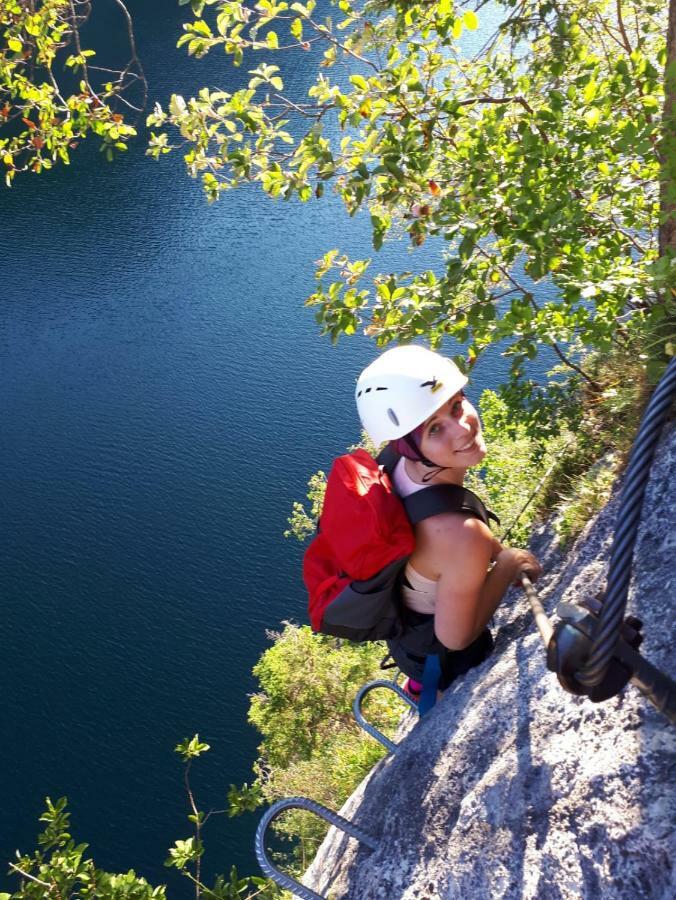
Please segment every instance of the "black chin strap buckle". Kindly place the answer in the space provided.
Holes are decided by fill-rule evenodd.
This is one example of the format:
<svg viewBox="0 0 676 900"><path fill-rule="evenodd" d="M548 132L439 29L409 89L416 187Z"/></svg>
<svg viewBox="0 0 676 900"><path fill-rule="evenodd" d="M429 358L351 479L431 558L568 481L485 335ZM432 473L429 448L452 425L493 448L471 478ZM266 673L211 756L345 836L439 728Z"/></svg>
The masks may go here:
<svg viewBox="0 0 676 900"><path fill-rule="evenodd" d="M590 600L585 603L586 609L570 603L560 603L556 610L560 620L557 624L547 649L547 665L550 671L555 672L562 687L570 693L587 696L594 702L601 702L619 694L634 674L632 667L626 663L632 654L622 653L623 645L637 651L643 639L641 632L642 622L633 616L626 617L623 623L617 651L613 657L603 678L599 684L592 686L583 685L575 676L585 667L590 655L598 613L601 607L598 601Z"/></svg>

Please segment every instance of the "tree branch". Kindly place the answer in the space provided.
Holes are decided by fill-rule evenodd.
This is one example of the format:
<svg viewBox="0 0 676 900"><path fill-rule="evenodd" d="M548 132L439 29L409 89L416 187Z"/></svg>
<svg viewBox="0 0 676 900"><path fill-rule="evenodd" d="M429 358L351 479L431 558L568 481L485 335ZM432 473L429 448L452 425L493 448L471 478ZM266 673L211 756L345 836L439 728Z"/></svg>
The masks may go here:
<svg viewBox="0 0 676 900"><path fill-rule="evenodd" d="M54 883L50 884L26 872L13 863L10 863L10 868L21 876L37 884L46 888L47 888L50 893L55 887Z"/></svg>
<svg viewBox="0 0 676 900"><path fill-rule="evenodd" d="M377 65L367 58L363 57L351 50L332 36L326 28L317 23L308 16L305 20L314 28L317 33L355 59L372 68L375 72L379 73L379 69Z"/></svg>
<svg viewBox="0 0 676 900"><path fill-rule="evenodd" d="M120 74L120 82L121 84L134 64L138 72L138 76L143 84L143 100L141 109L146 108L148 97L148 87L143 68L137 53L132 19L128 10L123 0L113 0L121 10L126 20L128 37L132 55L130 60Z"/></svg>
<svg viewBox="0 0 676 900"><path fill-rule="evenodd" d="M616 4L618 24L619 29L622 36L622 41L627 54L630 55L633 51L626 32L622 15L622 0L616 0Z"/></svg>
<svg viewBox="0 0 676 900"><path fill-rule="evenodd" d="M199 852L199 846L201 842L201 828L199 814L189 782L189 774L191 766L191 760L188 760L185 767L184 774L184 782L189 801L193 813L196 835L197 849ZM198 852L195 862L196 874L195 880L196 900L200 900L200 894L201 884L200 880L201 864L201 858Z"/></svg>

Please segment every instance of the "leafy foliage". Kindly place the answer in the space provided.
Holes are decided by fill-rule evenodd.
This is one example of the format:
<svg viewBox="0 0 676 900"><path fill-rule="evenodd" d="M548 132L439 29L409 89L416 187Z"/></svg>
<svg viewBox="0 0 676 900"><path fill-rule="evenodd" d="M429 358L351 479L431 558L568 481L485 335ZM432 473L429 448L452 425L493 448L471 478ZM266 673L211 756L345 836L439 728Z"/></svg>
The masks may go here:
<svg viewBox="0 0 676 900"><path fill-rule="evenodd" d="M245 812L253 812L262 804L263 800L262 790L259 784L255 783L250 786L246 783L240 786L231 785L228 794L228 815L232 817L239 815Z"/></svg>
<svg viewBox="0 0 676 900"><path fill-rule="evenodd" d="M322 506L326 487L326 474L321 470L309 477L307 497L310 503L309 510L298 500L293 503L292 511L288 519L288 528L284 533L284 537L294 537L300 541L306 540L314 534Z"/></svg>
<svg viewBox="0 0 676 900"><path fill-rule="evenodd" d="M192 738L184 740L176 746L175 750L186 763L208 751L211 747L207 744L199 741L199 735L195 734Z"/></svg>
<svg viewBox="0 0 676 900"><path fill-rule="evenodd" d="M39 850L32 855L17 854L17 861L10 864L10 873L18 875L21 881L20 889L14 893L0 893L0 900L45 900L53 897L66 900L166 900L165 886L154 887L132 870L119 874L112 874L96 868L93 861L86 857L87 844L76 844L70 833L70 818L65 797L53 802L47 797L45 811L39 819L47 824L38 838ZM166 865L177 869L194 884L196 900L206 896L218 900L250 900L256 897L266 900L282 898L283 894L271 880L256 876L241 877L233 865L228 878L219 874L209 888L200 879L200 862L203 855L202 828L209 818L227 810L211 810L205 813L197 809L189 778L191 762L210 748L195 735L181 742L176 748L185 763L185 784L191 809L189 818L195 833L187 838L177 840L170 849ZM231 785L230 797L237 806L226 811L233 814L253 809L260 801L260 788L245 786L239 791Z"/></svg>
<svg viewBox="0 0 676 900"><path fill-rule="evenodd" d="M190 783L190 771L193 760L209 751L210 747L199 739L196 733L192 738L186 738L174 748L185 764L184 781L190 808L188 819L195 833L188 838L176 840L165 862L166 866L176 868L194 884L196 900L203 896L223 900L259 897L263 900L280 897L281 893L273 882L268 879L256 876L240 877L235 866L231 868L229 880L219 874L210 888L202 882L201 861L204 854L203 828L212 816L226 813L231 816L254 810L261 802L260 788L244 785L239 790L235 785L230 786L227 809L211 809L207 812L199 809Z"/></svg>
<svg viewBox="0 0 676 900"><path fill-rule="evenodd" d="M107 158L126 150L128 139L137 133L134 126L125 121L125 108L135 114L141 111L128 99L131 93L138 90L144 104L145 82L141 66L136 54L130 17L123 2L115 0L123 15L130 46L130 59L120 71L114 71L94 65L95 50L82 47L79 32L89 16L92 4L78 0L0 0L0 155L7 185L11 185L17 174L28 171L39 173L59 162L69 164L71 150L90 133L96 135Z"/></svg>
<svg viewBox="0 0 676 900"><path fill-rule="evenodd" d="M248 86L233 93L204 89L188 100L174 95L167 111L158 105L148 121L155 129L148 153L156 156L182 145L190 175L199 176L210 201L246 181L257 181L270 196L308 200L332 183L351 215L364 208L370 215L376 252L389 234L406 234L414 248L433 236L448 242L434 270L373 275L366 285L373 259L352 260L331 249L317 267L317 291L308 299L324 332L334 340L361 328L380 344L423 336L436 345L448 336L469 345L470 360L498 341L512 358L512 380L523 381L524 366L546 344L583 379L592 380L565 348L574 341L603 353L672 314L673 257L658 255L662 74L665 61L663 6L642 0L574 0L561 4L545 0L499 0L505 18L476 59L463 57L459 41L464 30L477 28L478 15L461 3L389 2L382 0L335 0L337 17L315 18L315 4L262 0L252 7L236 0L199 0L179 44L198 57L219 46L238 66L259 52L320 52L318 75L304 98L287 96L280 68L265 62L251 68Z"/></svg>
<svg viewBox="0 0 676 900"><path fill-rule="evenodd" d="M545 440L533 437L526 423L512 417L507 403L494 392L486 390L481 396L480 407L484 433L488 448L488 453L479 470L469 470L465 484L476 492L498 516L501 522L501 535L509 531L507 543L514 546L527 546L532 523L541 507L539 494L544 482L554 470L563 453L568 453L574 441L573 435L567 431Z"/></svg>
<svg viewBox="0 0 676 900"><path fill-rule="evenodd" d="M132 870L122 874L112 874L96 868L93 861L86 857L87 844L76 844L70 833L70 817L66 809L66 798L61 798L54 803L47 797L45 811L40 817L40 821L46 823L44 831L38 836L39 849L32 855L17 855L17 861L10 864L10 873L17 874L21 880L20 890L12 894L0 894L1 900L35 900L54 896L64 898L74 897L95 900L164 900L167 891L162 886L154 888Z"/></svg>
<svg viewBox="0 0 676 900"><path fill-rule="evenodd" d="M562 544L566 544L576 537L594 514L600 510L608 500L617 474L617 456L611 453L607 458L600 460L586 472L576 479L574 490L568 496L564 496L559 505L560 512L555 523L555 528Z"/></svg>

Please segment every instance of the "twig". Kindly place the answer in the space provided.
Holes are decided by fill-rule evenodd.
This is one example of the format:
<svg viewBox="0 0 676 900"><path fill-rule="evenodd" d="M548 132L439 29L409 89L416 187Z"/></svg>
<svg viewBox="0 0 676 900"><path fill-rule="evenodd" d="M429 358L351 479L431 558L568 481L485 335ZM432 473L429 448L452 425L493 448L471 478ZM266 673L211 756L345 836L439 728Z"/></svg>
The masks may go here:
<svg viewBox="0 0 676 900"><path fill-rule="evenodd" d="M78 55L81 56L82 50L79 33L79 26L77 14L73 0L69 0L69 5L71 12L72 20L73 38ZM91 86L89 81L87 64L86 61L83 65L83 79L91 95L97 99L99 99Z"/></svg>
<svg viewBox="0 0 676 900"><path fill-rule="evenodd" d="M335 107L333 105L321 107L320 106L308 107L315 110L318 112L312 113L308 112L308 111L280 94L277 93L272 96L281 101L283 108L292 108L305 117L312 119L320 119L328 109Z"/></svg>
<svg viewBox="0 0 676 900"><path fill-rule="evenodd" d="M315 22L311 18L307 17L306 21L314 28L317 33L355 59L369 66L375 71L379 73L379 69L377 65L371 61L354 52L334 38L326 28Z"/></svg>
<svg viewBox="0 0 676 900"><path fill-rule="evenodd" d="M48 889L50 892L54 889L55 885L54 883L50 884L46 882L41 880L34 876L24 871L13 863L10 863L10 868L23 877Z"/></svg>
<svg viewBox="0 0 676 900"><path fill-rule="evenodd" d="M201 827L199 814L189 782L189 774L191 766L191 760L188 760L185 767L184 774L184 782L189 801L193 814L196 834L197 848L198 851L201 841ZM201 859L199 851L195 860L195 868L196 900L200 900L200 887Z"/></svg>
<svg viewBox="0 0 676 900"><path fill-rule="evenodd" d="M561 360L565 364L580 374L594 389L598 389L598 383L580 367L578 366L563 353L555 341L551 341L550 345L556 354Z"/></svg>
<svg viewBox="0 0 676 900"><path fill-rule="evenodd" d="M633 51L626 32L622 15L622 0L616 0L616 4L618 24L624 45L624 47L629 55L631 55Z"/></svg>
<svg viewBox="0 0 676 900"><path fill-rule="evenodd" d="M128 38L132 54L132 56L126 67L121 72L120 81L128 73L132 65L135 64L140 78L143 85L143 95L142 110L147 105L148 95L148 87L143 68L137 53L132 20L129 12L123 0L115 0L115 2L122 11L126 19L127 25Z"/></svg>
<svg viewBox="0 0 676 900"><path fill-rule="evenodd" d="M594 379L565 355L558 345L556 341L552 340L547 342L552 348L561 361L582 376L592 387L597 388L598 386ZM533 296L532 292L520 285L508 270L501 263L496 263L496 266L502 273L528 300L533 308L539 313L540 309ZM490 257L483 248L477 244L477 251L486 258Z"/></svg>

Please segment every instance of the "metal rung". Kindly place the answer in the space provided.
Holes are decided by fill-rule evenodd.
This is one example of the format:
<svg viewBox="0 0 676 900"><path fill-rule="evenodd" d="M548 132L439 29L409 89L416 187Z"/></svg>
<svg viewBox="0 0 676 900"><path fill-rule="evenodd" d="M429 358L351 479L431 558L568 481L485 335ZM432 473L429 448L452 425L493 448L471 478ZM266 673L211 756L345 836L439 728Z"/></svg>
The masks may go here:
<svg viewBox="0 0 676 900"><path fill-rule="evenodd" d="M269 808L260 820L255 837L255 851L258 862L264 874L286 890L290 891L301 900L326 900L326 899L276 868L269 860L265 848L265 836L269 825L284 811L288 809L297 808L312 812L374 851L378 845L375 840L349 821L331 810L312 800L301 797L293 797L277 801Z"/></svg>
<svg viewBox="0 0 676 900"><path fill-rule="evenodd" d="M361 728L378 741L392 754L397 754L398 746L364 719L361 707L363 700L369 692L377 688L387 688L394 692L410 706L412 710L418 713L418 708L415 702L394 682L387 680L378 680L365 684L358 692L353 703L353 712L355 719Z"/></svg>

